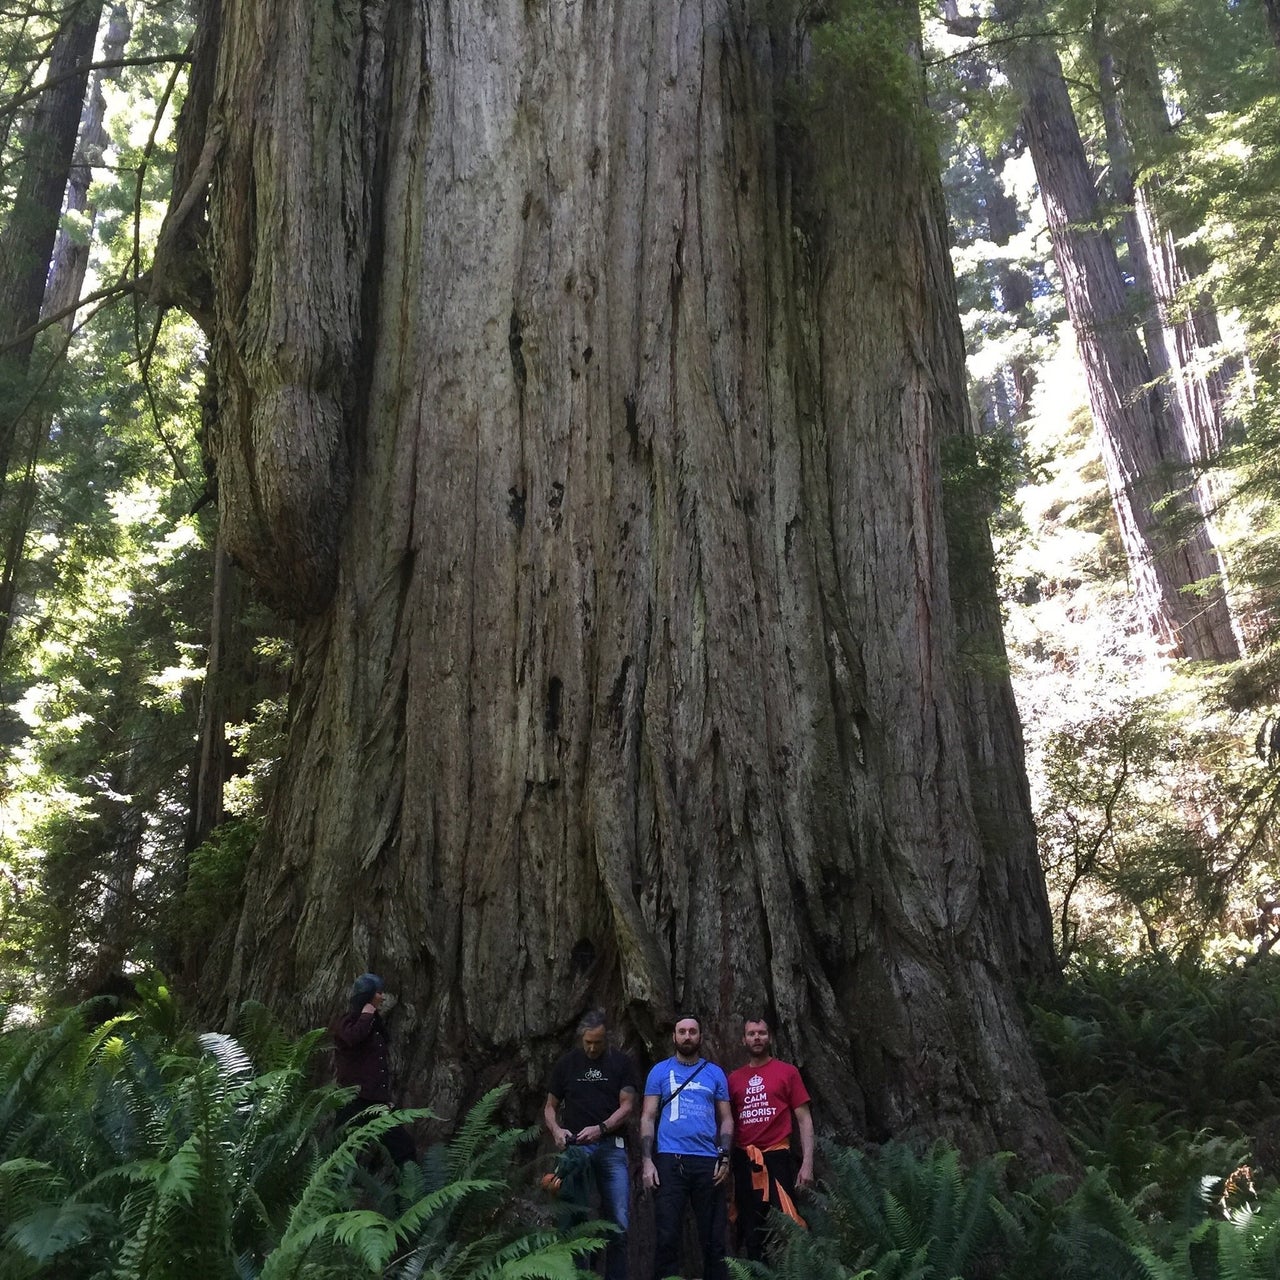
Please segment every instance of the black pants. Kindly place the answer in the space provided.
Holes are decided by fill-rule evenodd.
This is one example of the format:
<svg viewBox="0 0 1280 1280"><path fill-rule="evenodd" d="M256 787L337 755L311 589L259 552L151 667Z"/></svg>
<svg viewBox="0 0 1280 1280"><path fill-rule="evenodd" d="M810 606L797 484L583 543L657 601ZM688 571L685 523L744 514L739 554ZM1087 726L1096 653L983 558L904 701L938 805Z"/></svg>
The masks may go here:
<svg viewBox="0 0 1280 1280"><path fill-rule="evenodd" d="M752 1185L752 1165L745 1151L736 1147L731 1152L738 1239L749 1259L763 1260L765 1239L768 1227L767 1219L770 1203L776 1203L776 1191L769 1202ZM780 1185L794 1201L795 1195L795 1178L794 1161L790 1149L779 1149L762 1153L770 1177L771 1189Z"/></svg>
<svg viewBox="0 0 1280 1280"><path fill-rule="evenodd" d="M405 1126L397 1126L381 1135L379 1140L396 1164L400 1165L416 1159L416 1147L412 1136ZM359 1117L371 1108L388 1104L357 1098L341 1107L334 1119L339 1130L350 1122L358 1126L373 1117L365 1114L363 1121Z"/></svg>
<svg viewBox="0 0 1280 1280"><path fill-rule="evenodd" d="M713 1184L716 1158L708 1156L683 1156L659 1153L653 1158L659 1181L654 1201L655 1252L653 1278L659 1280L677 1274L681 1233L686 1205L691 1204L702 1249L704 1280L728 1280L724 1257L726 1217L724 1188Z"/></svg>

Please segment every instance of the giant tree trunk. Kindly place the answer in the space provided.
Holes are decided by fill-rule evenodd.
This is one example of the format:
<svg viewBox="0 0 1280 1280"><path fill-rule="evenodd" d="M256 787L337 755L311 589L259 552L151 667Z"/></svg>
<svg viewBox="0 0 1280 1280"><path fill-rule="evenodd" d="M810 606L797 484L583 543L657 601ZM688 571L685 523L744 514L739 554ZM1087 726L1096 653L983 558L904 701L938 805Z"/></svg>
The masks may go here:
<svg viewBox="0 0 1280 1280"><path fill-rule="evenodd" d="M220 505L229 549L303 623L283 781L250 871L226 998L263 997L304 1020L327 1017L353 973L372 965L393 983L407 1095L448 1112L499 1072L536 1084L583 1006L602 1001L654 1053L675 1010L699 1010L727 1053L743 1011L776 1008L783 1047L802 1061L826 1122L849 1133L943 1132L971 1147L1061 1153L1012 996L1011 969L1046 970L1045 902L1016 761L1017 727L1001 675L986 695L960 669L938 466L942 438L967 428L958 326L936 181L910 121L876 114L854 85L789 118L810 46L803 26L746 0L367 4L226 0L211 129L226 129L212 188ZM975 791L1007 806L1003 825L979 823ZM965 737L980 739L990 774L971 777ZM982 704L966 732L959 705Z"/></svg>
<svg viewBox="0 0 1280 1280"><path fill-rule="evenodd" d="M1055 258L1084 369L1115 511L1133 579L1137 601L1151 633L1176 656L1219 660L1240 656L1222 584L1221 565L1200 510L1185 494L1188 458L1184 434L1168 416L1153 385L1152 366L1136 332L1113 243L1103 225L1091 175L1056 51L1040 38L1010 42L1009 67L1023 102L1023 121L1051 233Z"/></svg>

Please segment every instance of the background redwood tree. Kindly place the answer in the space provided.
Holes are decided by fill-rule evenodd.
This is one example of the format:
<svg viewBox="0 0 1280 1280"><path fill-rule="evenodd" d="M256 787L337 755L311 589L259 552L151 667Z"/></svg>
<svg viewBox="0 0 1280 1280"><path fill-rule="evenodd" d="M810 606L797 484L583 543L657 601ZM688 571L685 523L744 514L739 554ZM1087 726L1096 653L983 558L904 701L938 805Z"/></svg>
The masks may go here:
<svg viewBox="0 0 1280 1280"><path fill-rule="evenodd" d="M1065 299L1088 382L1090 402L1106 468L1114 512L1146 628L1173 656L1223 662L1240 657L1240 649L1225 591L1222 563L1205 517L1211 502L1206 489L1195 484L1194 470L1203 460L1201 434L1190 413L1179 412L1179 368L1167 348L1177 344L1155 316L1146 328L1148 347L1141 342L1111 233L1107 230L1056 47L1033 31L1017 32L1016 21L1040 13L1041 5L1014 2L1001 7L1011 29L1005 66L1022 102L1022 126L1033 160ZM1156 291L1151 253L1143 256L1142 245L1150 246L1137 211L1129 218L1131 247L1147 297ZM1155 387L1162 378L1169 391L1167 401Z"/></svg>
<svg viewBox="0 0 1280 1280"><path fill-rule="evenodd" d="M1050 966L1049 931L980 515L943 500L941 447L969 433L958 324L933 158L921 137L914 6L893 1L826 8L736 0L459 3L209 0L198 51L170 244L193 243L193 196L207 173L216 418L211 434L226 547L278 604L301 618L288 750L264 837L250 866L241 921L209 961L208 988L231 1002L257 995L309 1022L327 1017L354 972L374 966L400 994L397 1040L410 1095L447 1113L498 1072L538 1081L584 1004L602 1002L651 1050L677 1008L702 1011L727 1050L737 1016L766 1004L778 1012L783 1050L802 1062L826 1119L847 1132L939 1131L970 1147L1012 1146L1042 1158L1060 1149L1012 997L1014 980Z"/></svg>

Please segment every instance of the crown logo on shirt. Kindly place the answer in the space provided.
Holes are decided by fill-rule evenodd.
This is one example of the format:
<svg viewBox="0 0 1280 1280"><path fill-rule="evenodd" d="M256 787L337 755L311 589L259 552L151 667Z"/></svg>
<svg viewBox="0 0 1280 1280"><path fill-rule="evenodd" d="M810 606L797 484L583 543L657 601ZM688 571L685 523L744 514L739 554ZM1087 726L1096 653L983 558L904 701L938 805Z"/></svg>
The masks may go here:
<svg viewBox="0 0 1280 1280"><path fill-rule="evenodd" d="M749 1081L749 1086L753 1088L759 1087L764 1084L763 1077L759 1074L754 1074Z"/></svg>

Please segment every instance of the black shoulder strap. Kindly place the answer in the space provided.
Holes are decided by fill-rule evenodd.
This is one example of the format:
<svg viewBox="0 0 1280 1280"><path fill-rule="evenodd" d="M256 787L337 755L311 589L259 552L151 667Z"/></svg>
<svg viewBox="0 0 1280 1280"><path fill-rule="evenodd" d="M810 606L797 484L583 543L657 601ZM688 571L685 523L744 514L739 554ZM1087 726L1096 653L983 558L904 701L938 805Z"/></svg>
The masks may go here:
<svg viewBox="0 0 1280 1280"><path fill-rule="evenodd" d="M661 1099L658 1108L658 1116L659 1122L663 1111L674 1098L698 1076L708 1063L707 1059L703 1059L695 1071L690 1074L684 1081L673 1090L671 1094Z"/></svg>

